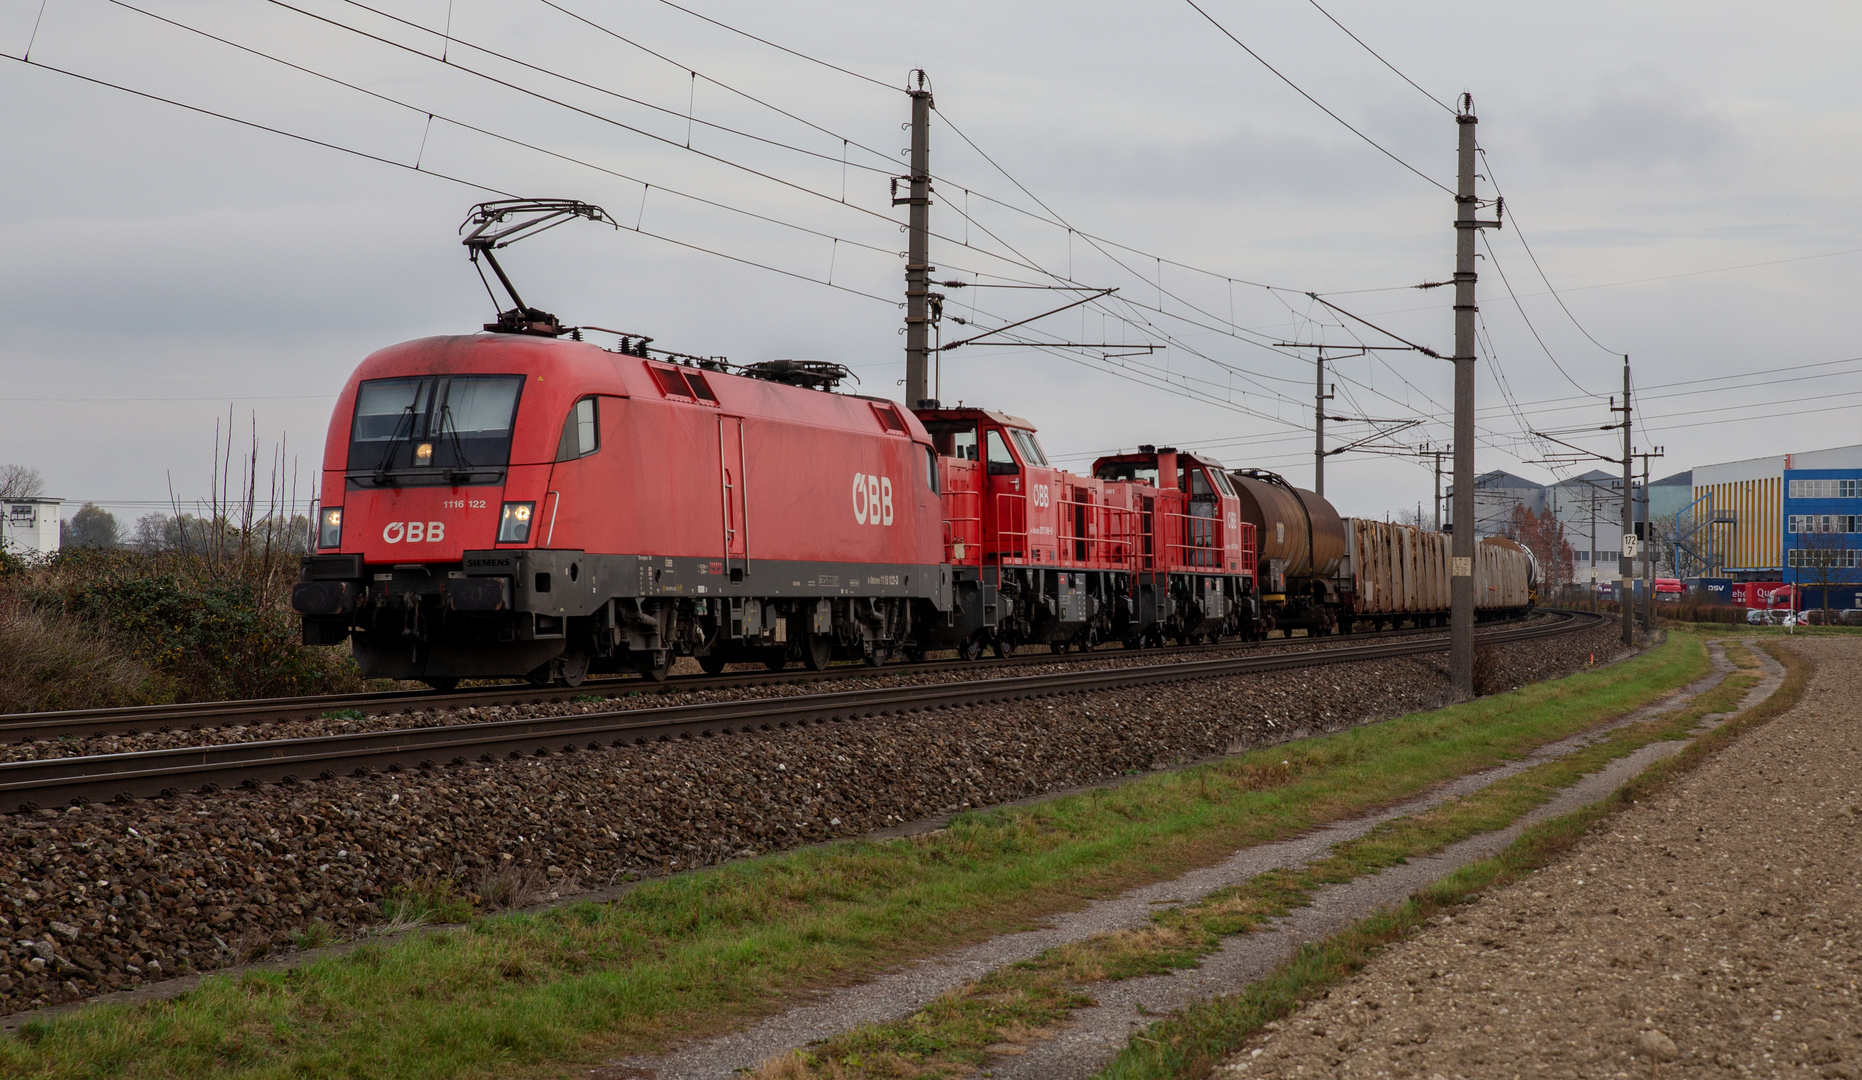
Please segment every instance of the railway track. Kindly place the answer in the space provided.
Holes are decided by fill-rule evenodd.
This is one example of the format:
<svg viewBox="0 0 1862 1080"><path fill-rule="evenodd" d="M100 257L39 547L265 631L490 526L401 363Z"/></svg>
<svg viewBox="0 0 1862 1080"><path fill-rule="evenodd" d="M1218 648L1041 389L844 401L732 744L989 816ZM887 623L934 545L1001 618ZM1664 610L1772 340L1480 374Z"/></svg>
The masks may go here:
<svg viewBox="0 0 1862 1080"><path fill-rule="evenodd" d="M612 699L640 693L677 693L750 686L818 682L904 673L973 672L983 674L995 669L1039 666L1141 655L1109 647L1092 653L1035 653L979 662L938 660L877 668L856 664L840 664L821 671L738 672L718 675L684 675L657 682L639 676L592 679L577 687L506 684L451 691L413 690L26 713L0 715L0 745L38 740L161 732L318 719L327 713L352 710L366 714L539 704L597 697ZM1277 639L1247 644L1235 642L1170 649L1172 655L1323 642L1337 644L1343 637ZM1378 640L1446 634L1442 628L1418 628L1354 635Z"/></svg>
<svg viewBox="0 0 1862 1080"><path fill-rule="evenodd" d="M1199 660L920 685L362 733L0 763L0 809L13 810L284 783L388 771L569 753L598 752L605 748L681 738L712 737L800 727L847 719L1415 655L1446 651L1445 638L1416 636L1310 651L1260 653ZM1515 642L1577 631L1596 625L1602 617L1578 612L1555 612L1552 619L1493 630L1481 635L1489 643Z"/></svg>

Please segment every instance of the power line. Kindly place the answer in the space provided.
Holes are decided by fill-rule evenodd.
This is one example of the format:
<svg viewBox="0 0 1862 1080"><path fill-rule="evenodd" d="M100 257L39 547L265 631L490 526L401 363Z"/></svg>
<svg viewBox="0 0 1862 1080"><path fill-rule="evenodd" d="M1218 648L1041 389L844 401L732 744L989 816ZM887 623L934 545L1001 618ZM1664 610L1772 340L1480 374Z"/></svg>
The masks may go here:
<svg viewBox="0 0 1862 1080"><path fill-rule="evenodd" d="M1596 398L1602 396L1590 392L1569 375L1549 349L1526 313L1497 259L1483 231L1481 238L1483 246L1487 249L1489 260L1494 267L1521 317L1546 356L1565 379L1581 392Z"/></svg>
<svg viewBox="0 0 1862 1080"><path fill-rule="evenodd" d="M891 90L903 92L902 88L777 43L679 5L671 0L658 0L663 4L698 19L785 53L840 73Z"/></svg>
<svg viewBox="0 0 1862 1080"><path fill-rule="evenodd" d="M1455 115L1455 109L1423 88L1396 67L1318 4L1317 0L1308 0L1311 5L1355 42L1363 48L1387 68L1433 103L1451 115Z"/></svg>
<svg viewBox="0 0 1862 1080"><path fill-rule="evenodd" d="M114 5L221 44L378 100L477 134L646 187L656 187L661 191L702 204L841 243L896 257L896 250L865 243L773 217L664 185L656 185L637 177L475 125L363 87L190 25L135 6L125 0L108 0Z"/></svg>
<svg viewBox="0 0 1862 1080"><path fill-rule="evenodd" d="M442 65L546 103L621 129L796 191L894 225L898 223L889 216L747 165L626 123L462 64L435 57L420 50L326 16L308 11L281 0L265 0L270 4L437 64ZM557 78L576 81L454 38L457 43L518 65L535 69ZM978 249L953 238L933 233L939 239L1000 260L1004 257ZM384 18L399 22L425 33L435 33L427 28L383 14ZM343 0L351 5L369 11L375 10L354 0ZM583 82L583 85L605 93L613 93ZM1040 272L1040 268L1031 265L1023 268Z"/></svg>
<svg viewBox="0 0 1862 1080"><path fill-rule="evenodd" d="M492 186L293 132L151 93L10 54L0 53L7 59L93 84L269 133L424 175L435 177L505 198L518 198L516 194ZM896 300L699 245L634 226L616 225L617 229L632 232L701 253L896 306Z"/></svg>
<svg viewBox="0 0 1862 1080"><path fill-rule="evenodd" d="M1414 174L1452 196L1454 191L1410 164L1382 146L1321 103L1274 67L1209 14L1193 0L1185 0L1196 12L1269 71L1315 106L1384 155Z"/></svg>
<svg viewBox="0 0 1862 1080"><path fill-rule="evenodd" d="M889 164L886 174L894 171L897 163L886 153L817 124L736 87L694 69L581 14L571 10L552 0L537 0L542 4L603 34L622 42L680 69L685 70L719 87L823 134L841 140L845 145L855 147L886 160Z"/></svg>
<svg viewBox="0 0 1862 1080"><path fill-rule="evenodd" d="M1568 318L1591 343L1612 356L1622 356L1620 351L1607 348L1597 341L1572 313L1549 280L1518 225L1517 213L1514 217L1514 233L1520 240L1542 281ZM1497 196L1503 199L1504 195L1494 177L1489 157L1483 149L1477 148L1487 172L1487 179L1494 188Z"/></svg>

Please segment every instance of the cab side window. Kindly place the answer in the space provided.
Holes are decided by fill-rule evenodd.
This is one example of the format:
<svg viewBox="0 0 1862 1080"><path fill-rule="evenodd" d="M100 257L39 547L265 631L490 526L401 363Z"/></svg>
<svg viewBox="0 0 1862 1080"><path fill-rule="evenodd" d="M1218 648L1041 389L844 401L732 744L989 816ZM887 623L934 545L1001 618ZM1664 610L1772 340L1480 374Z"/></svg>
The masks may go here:
<svg viewBox="0 0 1862 1080"><path fill-rule="evenodd" d="M924 447L927 483L933 493L940 493L940 488L938 462L938 453L933 447Z"/></svg>
<svg viewBox="0 0 1862 1080"><path fill-rule="evenodd" d="M1207 474L1202 468L1186 469L1189 482L1188 486L1193 501L1213 501L1215 497L1214 492Z"/></svg>
<svg viewBox="0 0 1862 1080"><path fill-rule="evenodd" d="M559 443L557 461L568 461L587 456L596 452L599 446L598 408L596 398L588 397L578 400L570 411L565 423Z"/></svg>
<svg viewBox="0 0 1862 1080"><path fill-rule="evenodd" d="M991 428L987 433L987 474L992 475L1011 475L1019 472L1019 468L1000 430Z"/></svg>

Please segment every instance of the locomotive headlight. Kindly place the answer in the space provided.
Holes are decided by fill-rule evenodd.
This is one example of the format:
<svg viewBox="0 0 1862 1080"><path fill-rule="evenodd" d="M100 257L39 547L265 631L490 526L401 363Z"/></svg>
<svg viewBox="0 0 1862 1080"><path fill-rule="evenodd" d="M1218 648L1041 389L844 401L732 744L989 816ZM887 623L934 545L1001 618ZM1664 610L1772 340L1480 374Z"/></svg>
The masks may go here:
<svg viewBox="0 0 1862 1080"><path fill-rule="evenodd" d="M422 466L431 465L433 454L433 444L429 442L424 442L417 445L414 452L415 463Z"/></svg>
<svg viewBox="0 0 1862 1080"><path fill-rule="evenodd" d="M507 502L503 504L497 539L498 543L523 543L528 541L535 506L535 502Z"/></svg>
<svg viewBox="0 0 1862 1080"><path fill-rule="evenodd" d="M318 548L340 548L343 510L339 507L323 508L319 519Z"/></svg>

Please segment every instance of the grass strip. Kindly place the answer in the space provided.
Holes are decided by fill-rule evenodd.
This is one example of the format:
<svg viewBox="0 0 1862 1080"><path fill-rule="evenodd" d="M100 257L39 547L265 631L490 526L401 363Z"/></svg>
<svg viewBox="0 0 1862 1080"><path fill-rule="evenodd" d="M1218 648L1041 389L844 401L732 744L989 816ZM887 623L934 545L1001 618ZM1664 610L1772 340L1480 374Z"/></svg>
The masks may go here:
<svg viewBox="0 0 1862 1080"><path fill-rule="evenodd" d="M1119 1057L1099 1075L1102 1080L1200 1080L1269 1022L1280 1019L1354 975L1390 945L1416 933L1436 914L1472 900L1485 890L1510 885L1565 857L1593 827L1640 801L1650 798L1752 729L1797 706L1814 673L1814 664L1777 641L1761 646L1787 668L1783 684L1764 701L1693 740L1679 753L1652 764L1604 799L1529 828L1500 854L1471 863L1414 895L1401 906L1368 917L1322 941L1305 945L1275 972L1237 994L1209 1000L1162 1021L1133 1038Z"/></svg>
<svg viewBox="0 0 1862 1080"><path fill-rule="evenodd" d="M1312 901L1320 889L1370 875L1468 838L1505 828L1576 781L1653 742L1686 738L1705 716L1730 712L1762 678L1756 661L1742 645L1728 645L1727 658L1742 669L1672 713L1618 730L1600 741L1423 812L1384 823L1363 836L1335 845L1327 856L1304 867L1266 872L1239 886L1216 891L1195 904L1157 913L1145 927L1110 932L1061 946L951 991L907 1018L867 1025L766 1064L756 1080L797 1080L801 1078L932 1077L964 1074L987 1063L990 1055L1040 1037L1070 1011L1091 1004L1090 984L1190 968L1220 948L1225 937L1249 931Z"/></svg>
<svg viewBox="0 0 1862 1080"><path fill-rule="evenodd" d="M645 884L614 902L476 919L465 927L361 949L287 970L209 979L184 997L138 1006L105 1006L27 1025L0 1042L0 1074L24 1077L462 1077L554 1074L563 1063L656 1049L674 1038L698 1037L779 1009L800 992L862 977L900 962L989 937L1101 896L1208 864L1243 846L1274 840L1414 794L1433 784L1493 765L1641 706L1705 673L1708 666L1700 636L1675 632L1664 645L1622 663L1467 703L1262 750L1033 806L965 814L938 833L889 842L848 842L750 860Z"/></svg>

